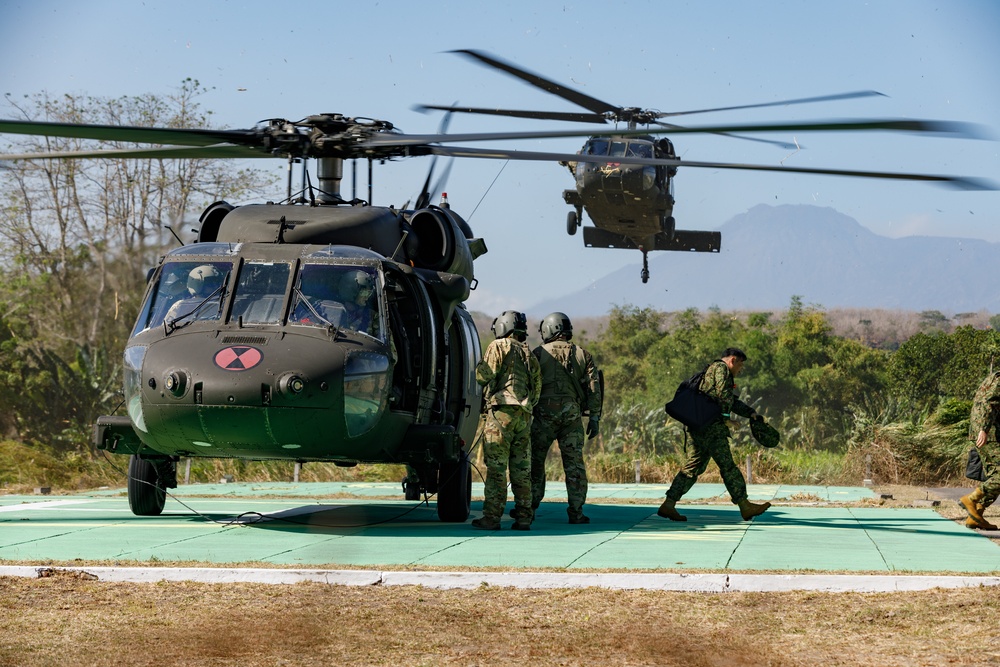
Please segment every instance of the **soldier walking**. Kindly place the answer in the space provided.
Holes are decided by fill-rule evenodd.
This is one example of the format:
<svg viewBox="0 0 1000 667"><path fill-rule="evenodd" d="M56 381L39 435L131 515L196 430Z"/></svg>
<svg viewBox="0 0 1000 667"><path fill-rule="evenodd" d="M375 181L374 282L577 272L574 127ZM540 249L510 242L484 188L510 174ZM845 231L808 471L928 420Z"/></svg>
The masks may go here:
<svg viewBox="0 0 1000 667"><path fill-rule="evenodd" d="M969 437L974 443L982 462L984 480L969 494L960 499L960 503L968 514L965 525L972 529L997 530L997 526L985 519L983 515L984 510L992 505L1000 494L1000 475L997 470L1000 463L1000 443L998 439L1000 428L1000 372L993 372L985 379L976 391L970 416L970 426Z"/></svg>
<svg viewBox="0 0 1000 667"><path fill-rule="evenodd" d="M514 311L505 311L493 321L491 329L495 336L476 368L477 381L483 388L485 414L482 422L484 458L487 469L482 517L471 521L474 528L485 530L497 530L506 504L508 466L517 515L512 529L529 531L534 514L531 506L530 435L532 411L538 400L541 384L538 362L525 344L527 323L525 314Z"/></svg>
<svg viewBox="0 0 1000 667"><path fill-rule="evenodd" d="M706 469L710 459L715 461L733 503L739 506L742 518L747 521L767 510L771 503L756 504L749 501L744 477L734 461L729 443L730 431L726 421L732 413L755 420L761 418L754 409L744 403L735 396L735 378L742 370L747 357L744 352L736 348L727 348L720 359L712 362L707 368L698 389L719 404L721 415L701 429L691 429L692 444L685 464L675 477L657 514L674 521L687 521L686 517L677 512L675 504L693 486L697 479Z"/></svg>
<svg viewBox="0 0 1000 667"><path fill-rule="evenodd" d="M537 509L545 494L545 461L554 439L558 441L564 470L568 501L569 524L587 524L591 519L582 513L588 490L588 479L583 457L585 438L582 416L584 411L590 413L585 435L592 439L598 434L602 403L599 375L589 352L571 342L572 324L568 316L560 312L548 314L541 322L539 328L543 343L532 351L541 369L541 395L534 411L531 430L531 472L532 510Z"/></svg>

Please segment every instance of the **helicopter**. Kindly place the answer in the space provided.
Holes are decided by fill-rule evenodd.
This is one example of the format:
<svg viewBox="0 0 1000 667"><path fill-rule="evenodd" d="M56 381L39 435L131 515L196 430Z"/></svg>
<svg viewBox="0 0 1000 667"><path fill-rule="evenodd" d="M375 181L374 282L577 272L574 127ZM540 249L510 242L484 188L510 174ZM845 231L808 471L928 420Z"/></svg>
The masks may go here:
<svg viewBox="0 0 1000 667"><path fill-rule="evenodd" d="M430 204L431 172L413 208L384 207L340 196L345 160L376 162L420 156L607 162L607 156L534 153L446 145L457 142L592 136L593 130L455 134L403 134L388 121L326 112L295 121L277 118L236 130L99 125L0 119L0 134L71 137L145 145L140 147L0 155L0 160L120 158L279 158L289 160L287 197L284 201L239 205L216 201L201 212L197 240L165 252L149 271L137 319L123 350L123 413L98 417L92 439L97 449L129 457L127 488L130 510L138 516L157 516L164 510L167 489L177 487L177 464L182 457L331 462L343 466L381 462L406 464L410 471L402 487L407 500L436 493L439 520L460 523L469 517L471 496L470 454L477 429L481 392L474 375L481 353L478 331L464 303L477 284L473 262L488 250L463 217L445 203ZM937 121L867 121L781 125L781 129L961 132L965 129ZM973 186L976 181L959 177L851 172L881 178L912 178ZM684 131L774 131L776 126L714 126ZM304 186L299 196L292 197L292 163L302 161ZM642 165L675 167L676 159L625 158ZM646 130L609 130L616 138L651 134ZM317 185L312 185L306 164L316 160Z"/></svg>
<svg viewBox="0 0 1000 667"><path fill-rule="evenodd" d="M681 161L670 138L632 133L641 125L652 126L675 133L686 131L681 126L660 122L662 118L703 113L821 102L878 96L883 94L869 90L745 105L677 112L664 112L636 107L622 107L597 99L528 71L488 53L471 49L451 51L478 64L501 71L583 108L587 112L557 112L459 106L417 105L417 111L440 111L599 124L624 123L631 134L590 136L575 158L558 161L574 176L575 187L563 191L563 200L573 208L567 213L566 230L573 236L582 225L585 210L594 226L583 226L583 240L586 247L638 249L642 254L641 282L649 281L648 253L655 250L666 251L720 252L722 235L717 231L677 230L673 210L675 202L673 180L679 165L718 168L766 168L743 165ZM798 144L738 135L721 129L716 134L777 145L787 149L799 149ZM782 171L813 171L785 167Z"/></svg>

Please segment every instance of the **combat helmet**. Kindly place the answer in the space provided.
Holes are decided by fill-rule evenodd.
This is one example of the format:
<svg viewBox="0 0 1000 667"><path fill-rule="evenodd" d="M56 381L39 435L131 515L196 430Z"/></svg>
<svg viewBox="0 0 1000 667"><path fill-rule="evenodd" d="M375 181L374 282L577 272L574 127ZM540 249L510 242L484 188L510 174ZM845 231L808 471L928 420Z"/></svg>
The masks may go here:
<svg viewBox="0 0 1000 667"><path fill-rule="evenodd" d="M362 304L366 302L373 291L374 287L372 276L364 270L357 269L346 272L342 277L339 284L339 290L343 299L357 303Z"/></svg>
<svg viewBox="0 0 1000 667"><path fill-rule="evenodd" d="M519 333L526 336L527 322L525 314L517 311L505 311L492 322L491 330L497 339L501 339L513 333Z"/></svg>
<svg viewBox="0 0 1000 667"><path fill-rule="evenodd" d="M546 316L541 322L539 326L539 332L543 341L547 343L554 339L562 333L567 341L572 337L572 323L566 314L559 312L553 312Z"/></svg>
<svg viewBox="0 0 1000 667"><path fill-rule="evenodd" d="M195 267L189 273L187 281L187 288L190 295L197 296L206 296L214 291L222 284L223 278L222 273L213 265L208 264Z"/></svg>

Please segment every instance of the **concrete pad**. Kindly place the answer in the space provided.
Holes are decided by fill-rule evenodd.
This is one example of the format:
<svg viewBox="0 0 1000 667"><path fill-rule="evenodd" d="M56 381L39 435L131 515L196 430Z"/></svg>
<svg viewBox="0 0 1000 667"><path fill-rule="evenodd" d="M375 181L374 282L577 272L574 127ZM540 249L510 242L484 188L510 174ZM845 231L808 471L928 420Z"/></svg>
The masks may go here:
<svg viewBox="0 0 1000 667"><path fill-rule="evenodd" d="M356 497L322 501L271 496L170 498L161 517L133 517L124 496L75 496L59 498L0 496L0 561L90 560L151 562L200 561L223 564L264 562L291 567L444 568L554 569L583 574L581 570L673 572L722 571L727 573L756 570L1000 574L1000 547L979 534L940 516L930 508L912 509L786 505L779 502L752 522L742 522L737 508L728 502L701 505L696 501L678 505L688 522L673 522L657 517L658 489L637 489L630 485L605 485L604 494L653 493L651 498L616 504L587 503L591 524L569 525L563 501L543 502L530 532L513 532L506 516L501 531L477 531L467 523L438 522L435 504ZM758 487L760 494L777 496L803 487ZM840 491L817 486L806 490L818 497L834 497ZM709 493L723 489L708 484L695 486ZM481 513L481 502L473 502L473 518Z"/></svg>

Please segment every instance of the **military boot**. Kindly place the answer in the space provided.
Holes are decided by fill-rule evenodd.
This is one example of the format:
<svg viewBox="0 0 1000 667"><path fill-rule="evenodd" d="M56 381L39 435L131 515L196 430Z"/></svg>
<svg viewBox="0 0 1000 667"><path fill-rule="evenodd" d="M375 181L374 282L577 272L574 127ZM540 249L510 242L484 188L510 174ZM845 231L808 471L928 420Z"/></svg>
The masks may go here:
<svg viewBox="0 0 1000 667"><path fill-rule="evenodd" d="M992 530L998 530L997 526L991 523L982 516L986 506L982 503L983 493L980 487L976 487L975 491L960 499L959 504L967 511L968 517L965 522L966 527L971 529Z"/></svg>
<svg viewBox="0 0 1000 667"><path fill-rule="evenodd" d="M738 503L742 519L745 521L749 521L754 517L762 514L772 505L768 502L761 504L757 504L750 502L747 498Z"/></svg>
<svg viewBox="0 0 1000 667"><path fill-rule="evenodd" d="M985 526L990 525L982 515L983 507L981 502L984 495L981 487L977 486L971 493L960 498L959 503L966 511L969 517L975 521L980 528L985 528Z"/></svg>
<svg viewBox="0 0 1000 667"><path fill-rule="evenodd" d="M491 519L484 516L473 520L471 524L474 528L482 530L490 530L492 531L499 530L501 526L500 521L495 519Z"/></svg>
<svg viewBox="0 0 1000 667"><path fill-rule="evenodd" d="M658 515L673 521L687 521L686 517L678 513L675 507L676 501L675 501L667 497L662 503L657 512Z"/></svg>
<svg viewBox="0 0 1000 667"><path fill-rule="evenodd" d="M970 516L965 519L964 525L968 528L974 530L987 530L994 531L1000 529L996 524L992 524L987 521L980 523Z"/></svg>

